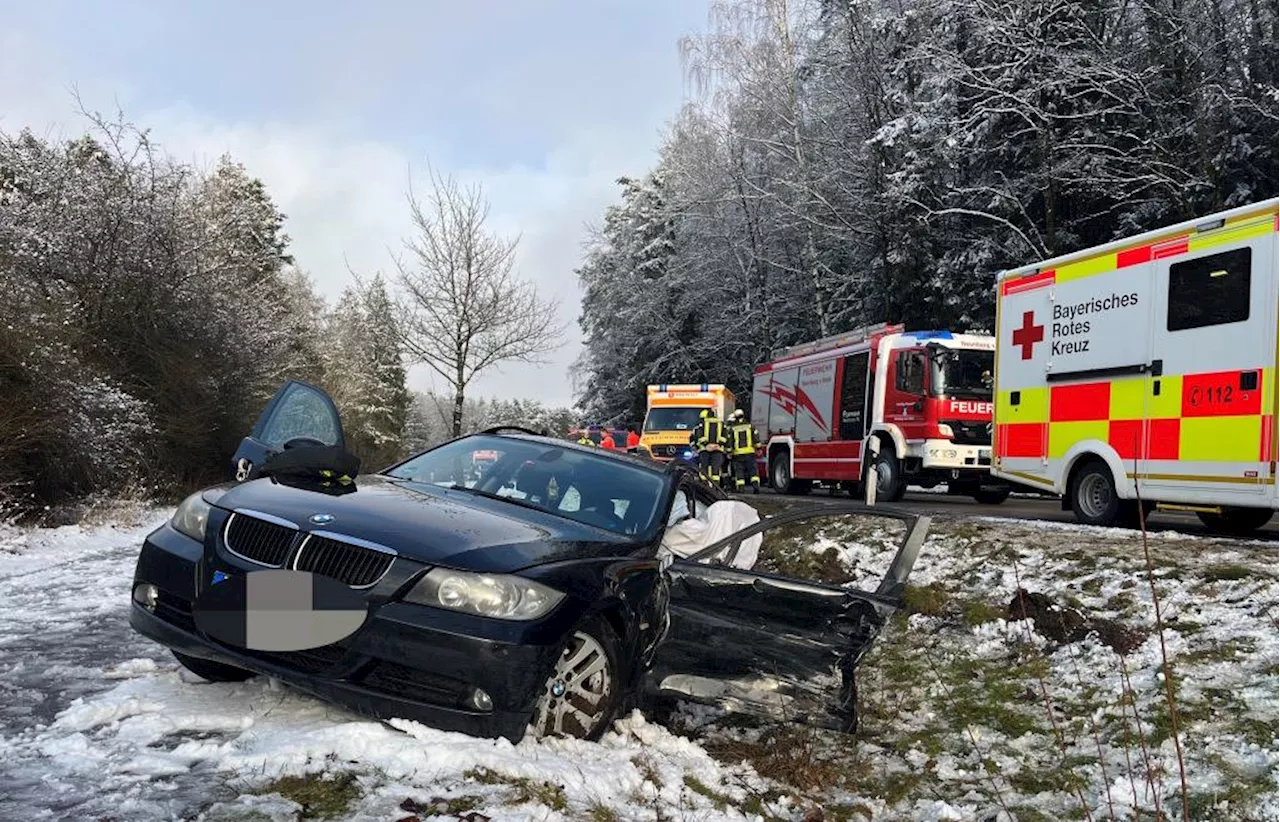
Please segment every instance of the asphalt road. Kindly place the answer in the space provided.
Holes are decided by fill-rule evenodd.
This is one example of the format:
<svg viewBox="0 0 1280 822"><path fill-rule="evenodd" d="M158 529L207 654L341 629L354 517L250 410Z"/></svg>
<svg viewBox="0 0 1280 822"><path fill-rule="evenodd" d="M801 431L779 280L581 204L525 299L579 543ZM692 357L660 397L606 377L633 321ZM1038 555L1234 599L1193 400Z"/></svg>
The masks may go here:
<svg viewBox="0 0 1280 822"><path fill-rule="evenodd" d="M933 493L908 491L904 500L897 505L916 512L941 517L987 516L1072 523L1076 521L1071 511L1062 509L1060 499L1014 496L999 505L981 505L969 497ZM1175 530L1189 534L1206 535L1211 534L1194 514L1175 512L1155 512L1148 521L1148 527L1153 530ZM827 501L851 501L844 492L833 494L820 488L807 496L793 498L820 503ZM1255 538L1276 540L1280 538L1277 518L1273 517L1270 522L1256 533ZM773 495L773 490L765 489L761 493Z"/></svg>

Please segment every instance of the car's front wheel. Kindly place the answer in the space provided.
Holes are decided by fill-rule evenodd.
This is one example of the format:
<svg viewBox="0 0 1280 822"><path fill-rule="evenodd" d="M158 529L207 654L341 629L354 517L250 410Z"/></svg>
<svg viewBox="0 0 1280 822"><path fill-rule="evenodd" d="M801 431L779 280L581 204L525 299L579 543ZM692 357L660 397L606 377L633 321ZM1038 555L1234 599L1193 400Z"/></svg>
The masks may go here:
<svg viewBox="0 0 1280 822"><path fill-rule="evenodd" d="M598 739L610 725L622 701L622 686L619 644L613 631L603 619L594 616L577 626L558 659L535 708L532 725L536 737L567 736L589 740Z"/></svg>
<svg viewBox="0 0 1280 822"><path fill-rule="evenodd" d="M240 682L256 676L253 672L225 664L188 655L173 651L175 657L182 666L192 673L210 682Z"/></svg>

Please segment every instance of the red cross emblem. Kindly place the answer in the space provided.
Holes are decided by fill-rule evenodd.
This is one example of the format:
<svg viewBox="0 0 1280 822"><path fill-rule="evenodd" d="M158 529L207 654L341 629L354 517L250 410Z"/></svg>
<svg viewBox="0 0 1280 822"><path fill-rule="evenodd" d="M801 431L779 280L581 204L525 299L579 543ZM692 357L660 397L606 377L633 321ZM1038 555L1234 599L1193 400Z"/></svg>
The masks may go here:
<svg viewBox="0 0 1280 822"><path fill-rule="evenodd" d="M1021 347L1022 360L1028 360L1032 358L1035 344L1044 340L1044 333L1045 329L1043 325L1035 325L1034 311L1025 311L1023 315L1022 326L1014 330L1012 334L1013 345Z"/></svg>

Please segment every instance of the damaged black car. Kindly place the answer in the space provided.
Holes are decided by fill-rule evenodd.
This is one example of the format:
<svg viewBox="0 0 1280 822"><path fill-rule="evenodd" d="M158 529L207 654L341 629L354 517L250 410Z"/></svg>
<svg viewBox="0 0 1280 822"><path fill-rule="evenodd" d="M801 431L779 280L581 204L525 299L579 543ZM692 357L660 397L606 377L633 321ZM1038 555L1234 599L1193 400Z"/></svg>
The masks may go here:
<svg viewBox="0 0 1280 822"><path fill-rule="evenodd" d="M277 393L235 455L236 480L192 495L142 545L132 591L131 623L136 630L171 649L183 666L209 681L239 681L259 673L370 716L413 719L441 729L519 740L525 733L596 738L624 711L650 697L693 701L741 713L850 731L856 726L855 667L895 608L929 525L926 517L850 504L809 506L764 517L703 481L691 470L513 429L496 429L446 442L378 473L357 475L333 401L317 387L291 380ZM900 530L873 587L807 580L756 567L760 543L770 534L839 515L895 525ZM310 641L282 630L305 623ZM305 595L281 593L301 578ZM241 608L232 630L226 617Z"/></svg>

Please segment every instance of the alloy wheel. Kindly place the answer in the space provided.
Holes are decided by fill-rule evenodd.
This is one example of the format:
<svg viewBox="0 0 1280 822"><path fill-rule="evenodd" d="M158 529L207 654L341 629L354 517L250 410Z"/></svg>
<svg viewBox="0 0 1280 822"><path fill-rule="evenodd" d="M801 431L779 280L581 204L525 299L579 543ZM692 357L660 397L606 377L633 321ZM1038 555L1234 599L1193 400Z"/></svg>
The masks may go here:
<svg viewBox="0 0 1280 822"><path fill-rule="evenodd" d="M584 632L577 630L562 653L536 707L533 726L538 737L557 736L589 737L603 718L612 686L608 655L598 640Z"/></svg>

